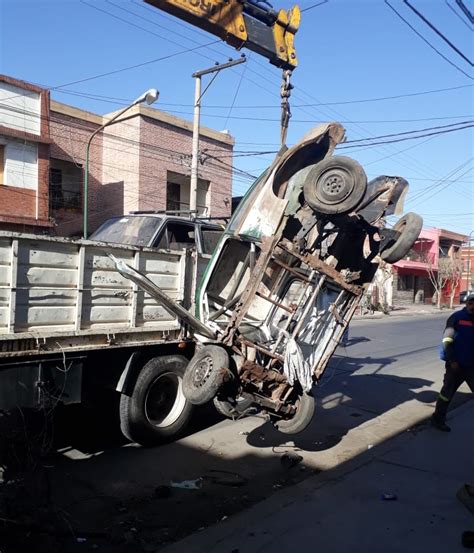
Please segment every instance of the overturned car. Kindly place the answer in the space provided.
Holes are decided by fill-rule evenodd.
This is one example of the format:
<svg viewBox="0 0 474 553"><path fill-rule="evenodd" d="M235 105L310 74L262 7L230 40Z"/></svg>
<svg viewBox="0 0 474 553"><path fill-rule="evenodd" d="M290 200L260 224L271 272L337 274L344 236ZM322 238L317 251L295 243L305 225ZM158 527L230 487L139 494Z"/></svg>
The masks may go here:
<svg viewBox="0 0 474 553"><path fill-rule="evenodd" d="M334 149L344 138L344 129L339 123L329 123L315 128L296 145L278 155L272 164L253 185L238 207L217 246L197 291L195 316L186 312L153 284L125 264L117 261L117 268L185 321L192 328L198 347L186 370L183 380L183 392L191 403L202 404L212 400L219 412L231 418L243 416L256 406L265 411L279 430L288 434L301 432L311 421L315 406L312 388L321 378L328 363L381 261L393 263L405 256L422 230L422 218L413 213L406 214L392 229L385 228L385 216L400 213L408 183L401 177L381 176L369 182L362 167L352 158L333 155Z"/></svg>

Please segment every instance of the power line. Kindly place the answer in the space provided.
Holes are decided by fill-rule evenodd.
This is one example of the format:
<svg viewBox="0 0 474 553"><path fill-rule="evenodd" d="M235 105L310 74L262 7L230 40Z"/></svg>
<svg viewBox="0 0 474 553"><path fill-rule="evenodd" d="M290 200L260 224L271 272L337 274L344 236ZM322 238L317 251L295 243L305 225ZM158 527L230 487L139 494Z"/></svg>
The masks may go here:
<svg viewBox="0 0 474 553"><path fill-rule="evenodd" d="M464 54L461 50L460 50L442 33L418 10L407 0L403 0L406 5L424 22L446 43L460 56L472 66L474 65Z"/></svg>
<svg viewBox="0 0 474 553"><path fill-rule="evenodd" d="M448 1L449 0L444 0L445 3L448 7L454 14L457 18L458 17L470 31L472 31L472 27L470 26L468 22L463 19Z"/></svg>
<svg viewBox="0 0 474 553"><path fill-rule="evenodd" d="M472 31L472 27L461 17L451 4L449 4L448 0L445 0L446 5L450 8L453 13L461 20L465 26Z"/></svg>
<svg viewBox="0 0 474 553"><path fill-rule="evenodd" d="M474 22L474 16L467 7L462 0L456 0L456 4L458 5L465 15L469 20L472 25Z"/></svg>
<svg viewBox="0 0 474 553"><path fill-rule="evenodd" d="M430 127L401 132L383 135L378 136L374 137L361 139L357 139L345 142L344 144L349 144L358 143L369 140L376 139L388 138L406 135L415 133L428 131L442 129L446 129L458 125L468 125L473 126L474 120L467 120L461 122L439 126Z"/></svg>
<svg viewBox="0 0 474 553"><path fill-rule="evenodd" d="M384 0L386 5L413 31L420 38L433 50L441 57L452 66L454 67L463 74L467 77L472 80L474 78L471 76L449 59L437 49L410 24L394 7L390 4L388 0Z"/></svg>
<svg viewBox="0 0 474 553"><path fill-rule="evenodd" d="M301 10L301 13L311 10L324 4L328 3L329 0L322 0L321 2L314 4L308 7Z"/></svg>

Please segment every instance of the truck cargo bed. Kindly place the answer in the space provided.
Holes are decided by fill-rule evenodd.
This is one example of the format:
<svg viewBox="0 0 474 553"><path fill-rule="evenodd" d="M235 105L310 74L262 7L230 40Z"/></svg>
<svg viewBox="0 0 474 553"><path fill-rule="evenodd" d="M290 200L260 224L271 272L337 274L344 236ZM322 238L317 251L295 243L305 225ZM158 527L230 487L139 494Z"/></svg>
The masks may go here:
<svg viewBox="0 0 474 553"><path fill-rule="evenodd" d="M88 240L75 240L0 231L0 357L69 350L99 348L105 345L131 345L169 339L179 334L181 325L177 318L116 271L114 263L106 253L111 253L147 276L176 301L183 301L186 278L186 251L176 252L101 243Z"/></svg>

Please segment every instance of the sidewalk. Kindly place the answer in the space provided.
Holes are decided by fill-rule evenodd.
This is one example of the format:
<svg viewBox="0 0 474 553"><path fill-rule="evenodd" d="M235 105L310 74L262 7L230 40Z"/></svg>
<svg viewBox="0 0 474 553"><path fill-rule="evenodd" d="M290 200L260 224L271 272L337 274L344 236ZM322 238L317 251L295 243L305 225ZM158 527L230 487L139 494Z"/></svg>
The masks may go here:
<svg viewBox="0 0 474 553"><path fill-rule="evenodd" d="M417 304L412 304L396 307L387 314L385 314L380 311L376 311L372 313L368 312L361 315L357 310L352 320L379 319L383 319L392 317L405 316L436 315L445 316L446 320L452 312L461 309L464 305L454 306L452 310L447 308L439 309L433 305Z"/></svg>
<svg viewBox="0 0 474 553"><path fill-rule="evenodd" d="M426 424L388 440L336 468L304 481L298 485L281 491L270 498L239 514L161 550L160 553L262 553L274 551L285 553L323 551L329 553L455 553L468 551L461 544L462 533L467 530L474 531L474 516L456 497L457 492L464 483L474 483L474 401L471 399L450 413L449 422L453 432L443 433L435 430Z"/></svg>

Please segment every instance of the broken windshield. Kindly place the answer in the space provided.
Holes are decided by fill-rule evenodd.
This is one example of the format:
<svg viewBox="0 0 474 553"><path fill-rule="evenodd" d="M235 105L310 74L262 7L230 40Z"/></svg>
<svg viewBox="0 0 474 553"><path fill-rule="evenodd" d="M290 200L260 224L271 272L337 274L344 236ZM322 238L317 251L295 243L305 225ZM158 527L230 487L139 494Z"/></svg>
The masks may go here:
<svg viewBox="0 0 474 553"><path fill-rule="evenodd" d="M148 246L161 223L162 219L158 217L142 216L124 216L110 219L103 224L99 229L92 234L90 238L94 240L111 243L115 243L138 246Z"/></svg>

